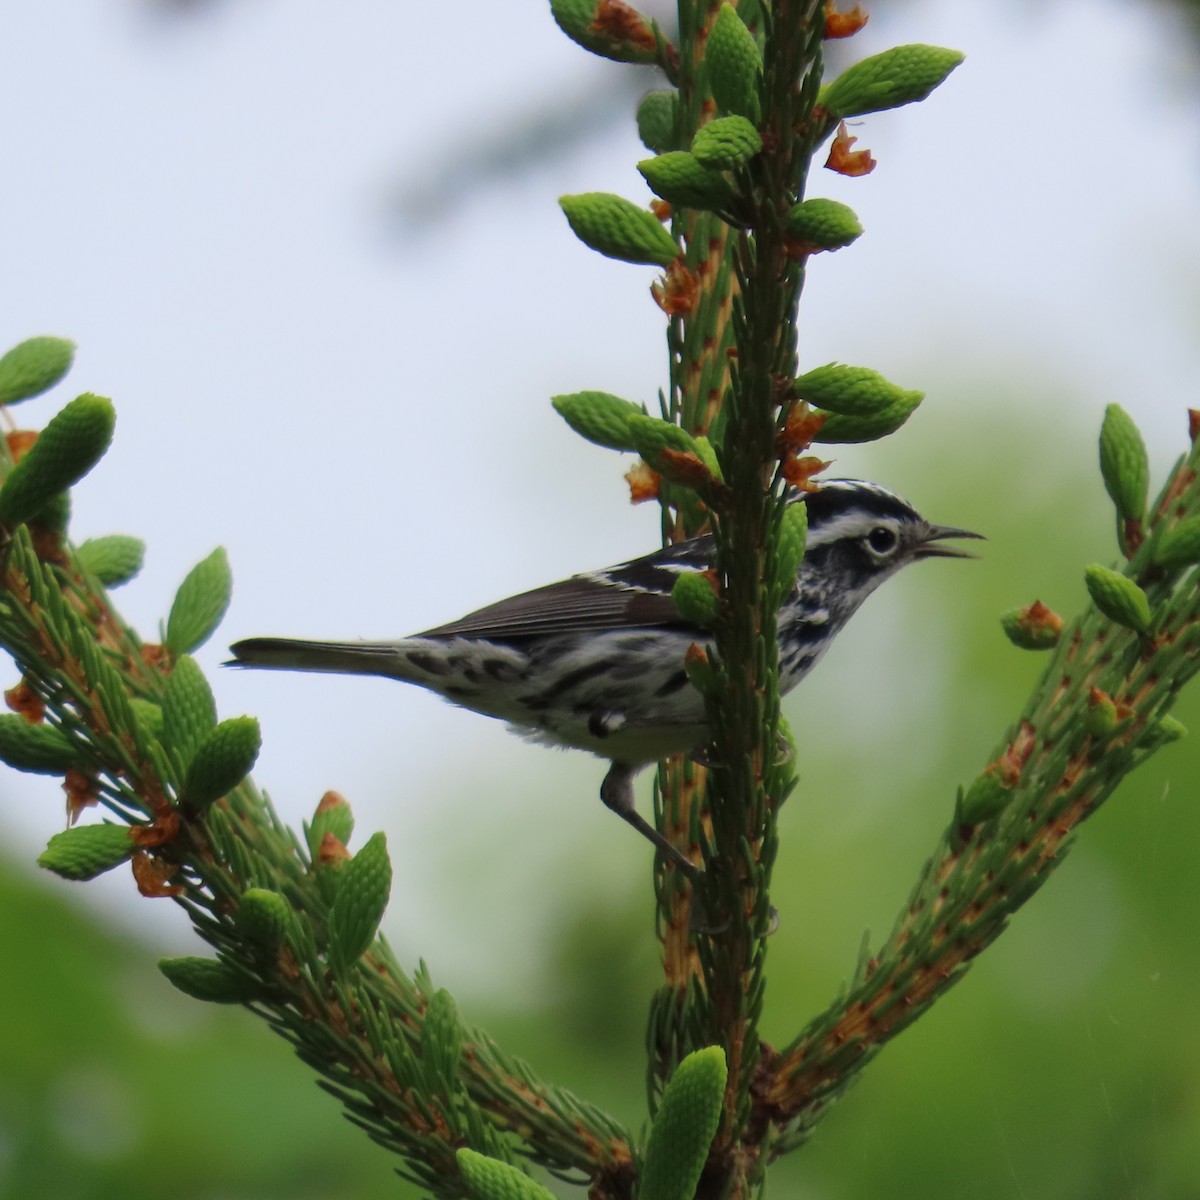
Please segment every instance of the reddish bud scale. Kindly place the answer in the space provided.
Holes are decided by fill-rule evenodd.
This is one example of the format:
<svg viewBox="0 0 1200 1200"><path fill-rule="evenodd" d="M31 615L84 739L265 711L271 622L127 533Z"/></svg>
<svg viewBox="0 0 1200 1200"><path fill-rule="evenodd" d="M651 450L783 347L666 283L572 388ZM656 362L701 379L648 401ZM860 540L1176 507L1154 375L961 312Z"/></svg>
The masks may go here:
<svg viewBox="0 0 1200 1200"><path fill-rule="evenodd" d="M843 39L852 36L865 26L870 16L865 12L860 4L856 3L853 9L847 12L838 11L836 0L828 0L825 9L824 39L829 40Z"/></svg>
<svg viewBox="0 0 1200 1200"><path fill-rule="evenodd" d="M840 123L838 131L831 144L829 155L824 165L828 169L847 177L861 177L871 173L877 164L868 149L854 150L852 148L859 138L849 135L844 121Z"/></svg>

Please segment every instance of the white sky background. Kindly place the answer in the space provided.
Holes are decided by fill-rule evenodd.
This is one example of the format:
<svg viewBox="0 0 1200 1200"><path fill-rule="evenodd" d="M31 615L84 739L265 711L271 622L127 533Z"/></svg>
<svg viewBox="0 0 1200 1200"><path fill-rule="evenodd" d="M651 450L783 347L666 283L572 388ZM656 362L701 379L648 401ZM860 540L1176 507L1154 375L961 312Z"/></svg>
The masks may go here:
<svg viewBox="0 0 1200 1200"><path fill-rule="evenodd" d="M234 604L216 640L203 650L223 715L258 714L267 739L256 777L296 826L328 786L349 796L363 831L386 828L398 879L386 927L404 963L432 949L435 975L452 987L465 963L501 964L569 879L540 880L554 862L570 870L601 854L615 891L642 886L650 852L595 799L603 764L522 745L493 723L389 682L217 671L226 642L254 634L387 637L434 625L508 593L649 550L657 543L657 512L626 507L618 460L572 435L548 407L550 394L593 387L649 401L664 378L662 324L646 293L653 271L602 260L574 240L555 204L562 192L605 189L644 199L632 112L529 171L457 198L442 220L400 237L389 207L398 192L418 193L462 139L503 139L525 115L605 90L621 70L582 53L557 32L545 4L458 3L445 24L434 6L367 0L347 7L296 0L229 0L192 19L166 19L129 0L46 0L8 7L0 112L6 183L0 201L0 344L47 331L76 338L80 351L67 388L17 414L35 426L81 389L113 395L120 415L115 446L77 492L74 537L131 531L149 542L145 573L118 596L125 615L152 641L182 575L217 543L227 546L235 572ZM812 266L803 334L806 366L838 358L892 370L908 386L930 387L903 366L936 357L960 380L1046 355L1059 377L1092 392L1078 427L1095 430L1104 403L1118 399L1136 415L1160 467L1180 444L1179 413L1197 376L1197 104L1182 30L1146 6L1078 0L1040 6L928 0L876 21L852 45L855 58L901 41L933 41L967 51L967 61L926 105L870 118L857 132L881 163L866 181L817 172L810 190L852 202L869 233L851 250ZM55 785L4 775L0 788L8 851L30 860L63 819ZM188 936L178 912L137 902L122 871L88 890L143 929L155 908L154 944ZM1000 494L1013 477L980 446L963 447L963 469ZM457 888L461 873L524 896L495 906ZM898 466L875 474L921 502L918 477ZM838 473L868 469L846 450ZM471 930L445 943L452 922Z"/></svg>

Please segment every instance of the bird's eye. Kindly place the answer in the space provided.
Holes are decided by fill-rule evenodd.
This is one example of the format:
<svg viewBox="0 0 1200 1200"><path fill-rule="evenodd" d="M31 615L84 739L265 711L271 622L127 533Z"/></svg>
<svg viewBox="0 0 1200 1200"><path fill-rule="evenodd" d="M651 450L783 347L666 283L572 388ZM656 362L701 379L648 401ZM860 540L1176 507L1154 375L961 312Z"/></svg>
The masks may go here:
<svg viewBox="0 0 1200 1200"><path fill-rule="evenodd" d="M876 554L881 556L890 554L896 549L898 542L898 535L893 529L883 526L879 526L872 529L867 536L867 542L871 550Z"/></svg>

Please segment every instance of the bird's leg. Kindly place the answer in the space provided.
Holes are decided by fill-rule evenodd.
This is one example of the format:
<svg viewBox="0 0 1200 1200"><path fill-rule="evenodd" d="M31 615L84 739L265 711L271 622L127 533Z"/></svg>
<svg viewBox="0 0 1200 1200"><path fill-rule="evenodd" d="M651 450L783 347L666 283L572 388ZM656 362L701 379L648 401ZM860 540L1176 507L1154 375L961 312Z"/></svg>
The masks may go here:
<svg viewBox="0 0 1200 1200"><path fill-rule="evenodd" d="M633 781L635 769L627 764L613 761L601 785L600 795L604 804L655 845L673 865L695 882L703 872L636 811L634 798Z"/></svg>

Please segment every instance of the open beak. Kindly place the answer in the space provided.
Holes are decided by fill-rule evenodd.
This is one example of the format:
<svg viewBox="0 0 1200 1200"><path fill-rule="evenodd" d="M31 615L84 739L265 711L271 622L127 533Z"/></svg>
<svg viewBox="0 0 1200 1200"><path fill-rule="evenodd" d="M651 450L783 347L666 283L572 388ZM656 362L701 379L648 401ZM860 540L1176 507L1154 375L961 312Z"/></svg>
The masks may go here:
<svg viewBox="0 0 1200 1200"><path fill-rule="evenodd" d="M925 540L915 549L915 557L977 558L977 555L957 547L940 544L944 539L959 538L986 540L983 535L960 528L946 526L930 525Z"/></svg>

